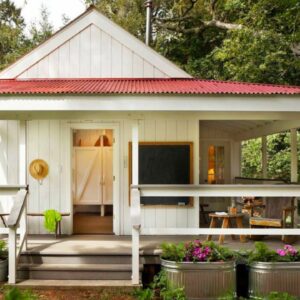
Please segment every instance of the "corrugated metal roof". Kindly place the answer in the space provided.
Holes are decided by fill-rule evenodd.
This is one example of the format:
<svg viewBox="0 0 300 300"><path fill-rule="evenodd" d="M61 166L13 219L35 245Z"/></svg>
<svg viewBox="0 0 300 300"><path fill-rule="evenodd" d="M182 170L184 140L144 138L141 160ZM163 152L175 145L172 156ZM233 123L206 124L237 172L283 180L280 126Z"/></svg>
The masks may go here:
<svg viewBox="0 0 300 300"><path fill-rule="evenodd" d="M140 79L134 78L110 79L97 78L93 79L29 79L23 80L19 79L9 80L0 80L0 95L17 95L28 94L32 95L49 94L189 94L193 95L210 94L224 94L259 95L269 95L276 94L293 95L300 94L300 86L290 86L261 84L207 80L193 79Z"/></svg>

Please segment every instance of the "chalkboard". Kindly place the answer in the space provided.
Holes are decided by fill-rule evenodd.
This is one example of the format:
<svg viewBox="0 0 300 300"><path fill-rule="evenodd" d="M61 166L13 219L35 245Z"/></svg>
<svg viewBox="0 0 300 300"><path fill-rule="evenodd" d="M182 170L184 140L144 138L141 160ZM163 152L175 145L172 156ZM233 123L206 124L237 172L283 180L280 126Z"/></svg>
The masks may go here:
<svg viewBox="0 0 300 300"><path fill-rule="evenodd" d="M169 143L149 142L143 142L139 144L139 184L190 184L193 180L193 147L192 149L193 144L189 142L184 143L174 142ZM190 197L141 197L141 204L148 205L190 205Z"/></svg>

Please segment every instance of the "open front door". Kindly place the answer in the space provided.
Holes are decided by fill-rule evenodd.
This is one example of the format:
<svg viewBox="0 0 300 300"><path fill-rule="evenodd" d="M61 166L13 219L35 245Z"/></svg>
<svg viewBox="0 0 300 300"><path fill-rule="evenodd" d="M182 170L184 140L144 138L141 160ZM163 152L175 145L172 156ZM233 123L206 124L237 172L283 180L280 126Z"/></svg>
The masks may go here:
<svg viewBox="0 0 300 300"><path fill-rule="evenodd" d="M74 140L73 145L73 185L74 225L73 232L79 234L113 234L113 183L114 179L113 174L113 143L112 130L75 130L73 137Z"/></svg>

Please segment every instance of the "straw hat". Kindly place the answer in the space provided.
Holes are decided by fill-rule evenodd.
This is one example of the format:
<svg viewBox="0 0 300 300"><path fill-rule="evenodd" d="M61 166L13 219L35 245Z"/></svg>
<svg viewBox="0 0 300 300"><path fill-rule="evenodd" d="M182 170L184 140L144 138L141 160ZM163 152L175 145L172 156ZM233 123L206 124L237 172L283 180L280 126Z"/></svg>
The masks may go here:
<svg viewBox="0 0 300 300"><path fill-rule="evenodd" d="M49 168L47 162L41 159L36 159L31 162L29 168L30 175L34 178L38 180L41 180L45 178L48 174Z"/></svg>

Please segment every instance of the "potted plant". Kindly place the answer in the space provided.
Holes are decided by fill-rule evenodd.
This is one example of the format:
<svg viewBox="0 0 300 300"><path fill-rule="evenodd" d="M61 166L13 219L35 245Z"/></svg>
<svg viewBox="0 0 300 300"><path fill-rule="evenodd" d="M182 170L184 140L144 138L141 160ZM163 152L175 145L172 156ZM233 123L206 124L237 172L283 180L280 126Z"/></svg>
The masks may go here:
<svg viewBox="0 0 300 300"><path fill-rule="evenodd" d="M255 249L248 254L249 266L249 294L251 298L258 299L265 296L273 291L280 292L285 292L300 298L300 252L291 245L285 245L281 248L276 250L271 250L263 242L255 242Z"/></svg>
<svg viewBox="0 0 300 300"><path fill-rule="evenodd" d="M8 261L7 246L6 242L4 240L0 240L0 282L3 282L7 280L8 272Z"/></svg>
<svg viewBox="0 0 300 300"><path fill-rule="evenodd" d="M235 289L236 275L234 253L227 248L217 245L212 242L202 242L197 240L187 243L178 243L180 244L166 243L162 244L161 266L166 273L168 279L174 288L183 288L188 299L218 299L223 295L230 293L235 297Z"/></svg>

